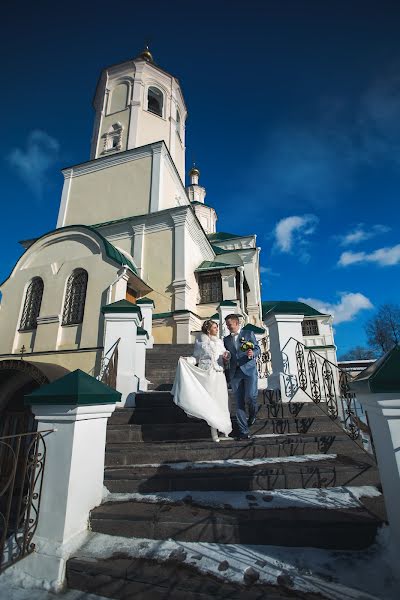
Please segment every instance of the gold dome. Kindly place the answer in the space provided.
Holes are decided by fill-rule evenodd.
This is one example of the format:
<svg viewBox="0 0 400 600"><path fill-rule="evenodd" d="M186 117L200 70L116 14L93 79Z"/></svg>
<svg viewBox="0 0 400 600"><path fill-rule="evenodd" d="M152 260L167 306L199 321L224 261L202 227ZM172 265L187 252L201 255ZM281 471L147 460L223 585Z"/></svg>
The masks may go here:
<svg viewBox="0 0 400 600"><path fill-rule="evenodd" d="M194 162L193 165L190 171L189 172L189 176L196 175L199 177L200 176L200 172L198 168L194 165L196 164Z"/></svg>
<svg viewBox="0 0 400 600"><path fill-rule="evenodd" d="M138 58L142 58L142 59L153 63L154 61L153 57L149 49L148 45L146 45L145 49L139 54Z"/></svg>

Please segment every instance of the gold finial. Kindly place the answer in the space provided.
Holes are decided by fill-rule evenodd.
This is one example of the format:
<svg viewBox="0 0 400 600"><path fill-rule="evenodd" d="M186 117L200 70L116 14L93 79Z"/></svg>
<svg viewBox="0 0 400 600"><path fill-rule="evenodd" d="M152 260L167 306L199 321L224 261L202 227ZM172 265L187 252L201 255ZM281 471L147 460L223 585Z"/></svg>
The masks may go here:
<svg viewBox="0 0 400 600"><path fill-rule="evenodd" d="M198 168L196 166L195 162L193 162L193 165L190 171L189 172L189 176L196 175L199 177L200 176L200 172Z"/></svg>
<svg viewBox="0 0 400 600"><path fill-rule="evenodd" d="M139 55L138 58L141 58L149 62L154 63L154 60L152 54L149 49L148 45L147 43L145 47Z"/></svg>

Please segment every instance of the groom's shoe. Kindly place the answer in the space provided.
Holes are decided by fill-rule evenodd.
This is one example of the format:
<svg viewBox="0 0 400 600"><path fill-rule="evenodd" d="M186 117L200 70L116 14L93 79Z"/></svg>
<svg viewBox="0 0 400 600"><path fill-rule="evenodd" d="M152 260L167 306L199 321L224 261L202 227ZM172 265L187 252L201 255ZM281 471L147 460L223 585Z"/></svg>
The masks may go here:
<svg viewBox="0 0 400 600"><path fill-rule="evenodd" d="M253 436L249 433L245 434L241 434L235 438L236 441L251 440L253 439Z"/></svg>
<svg viewBox="0 0 400 600"><path fill-rule="evenodd" d="M261 405L258 405L254 414L255 415L250 416L247 421L248 427L251 427L255 423L257 419L257 415L261 408Z"/></svg>

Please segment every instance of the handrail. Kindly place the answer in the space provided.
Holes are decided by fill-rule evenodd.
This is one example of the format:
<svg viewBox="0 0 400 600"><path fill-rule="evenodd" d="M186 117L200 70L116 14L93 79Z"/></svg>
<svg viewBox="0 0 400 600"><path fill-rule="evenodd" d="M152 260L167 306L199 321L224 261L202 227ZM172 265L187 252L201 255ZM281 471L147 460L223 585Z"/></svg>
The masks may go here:
<svg viewBox="0 0 400 600"><path fill-rule="evenodd" d="M314 350L311 346L307 346L302 342L293 337L290 337L287 341L286 343L281 350L283 353L286 347L289 343L292 340L302 346L307 350L311 351L323 360L327 362L334 367L340 371L347 374L347 372L342 369L342 368Z"/></svg>
<svg viewBox="0 0 400 600"><path fill-rule="evenodd" d="M19 437L30 436L34 435L39 434L41 435L46 433L47 434L49 433L59 431L56 429L50 429L48 430L36 431L18 434L19 433L7 436L4 436L0 437L0 441L2 440Z"/></svg>

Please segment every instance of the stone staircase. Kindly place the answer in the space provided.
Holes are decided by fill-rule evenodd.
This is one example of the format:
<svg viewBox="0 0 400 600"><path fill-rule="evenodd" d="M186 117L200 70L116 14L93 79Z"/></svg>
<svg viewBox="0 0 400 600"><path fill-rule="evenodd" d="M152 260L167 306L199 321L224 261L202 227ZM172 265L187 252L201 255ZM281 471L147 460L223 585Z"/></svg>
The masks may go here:
<svg viewBox="0 0 400 600"><path fill-rule="evenodd" d="M255 439L237 442L233 439L224 439L218 444L211 440L209 427L205 422L187 417L173 402L170 391L179 355L191 355L191 346L156 347L149 352L146 375L156 390L136 395L136 407L116 410L108 423L104 484L111 496L90 513L90 531L105 535L102 541L117 540L117 548L108 556L87 556L83 550L67 562L68 587L113 598L205 600L209 598L254 600L264 598L324 598L319 594L296 592L278 578L277 585L258 585L256 575L245 578L243 584L228 582L185 563L186 551L172 552L167 560L138 556L117 550L126 538L144 538L139 544L150 544L149 540L173 540L184 543L241 544L348 550L360 550L370 547L385 517L382 496L376 493L369 497L364 486L379 487L379 478L373 458L347 436L341 428L324 414L324 407L312 404L271 406L261 392L258 399L261 405L256 424L252 428ZM341 501L344 496L354 497L355 501L349 504ZM231 415L235 413L233 396L230 392ZM346 496L342 487L351 488ZM222 562L218 569L223 576Z"/></svg>

